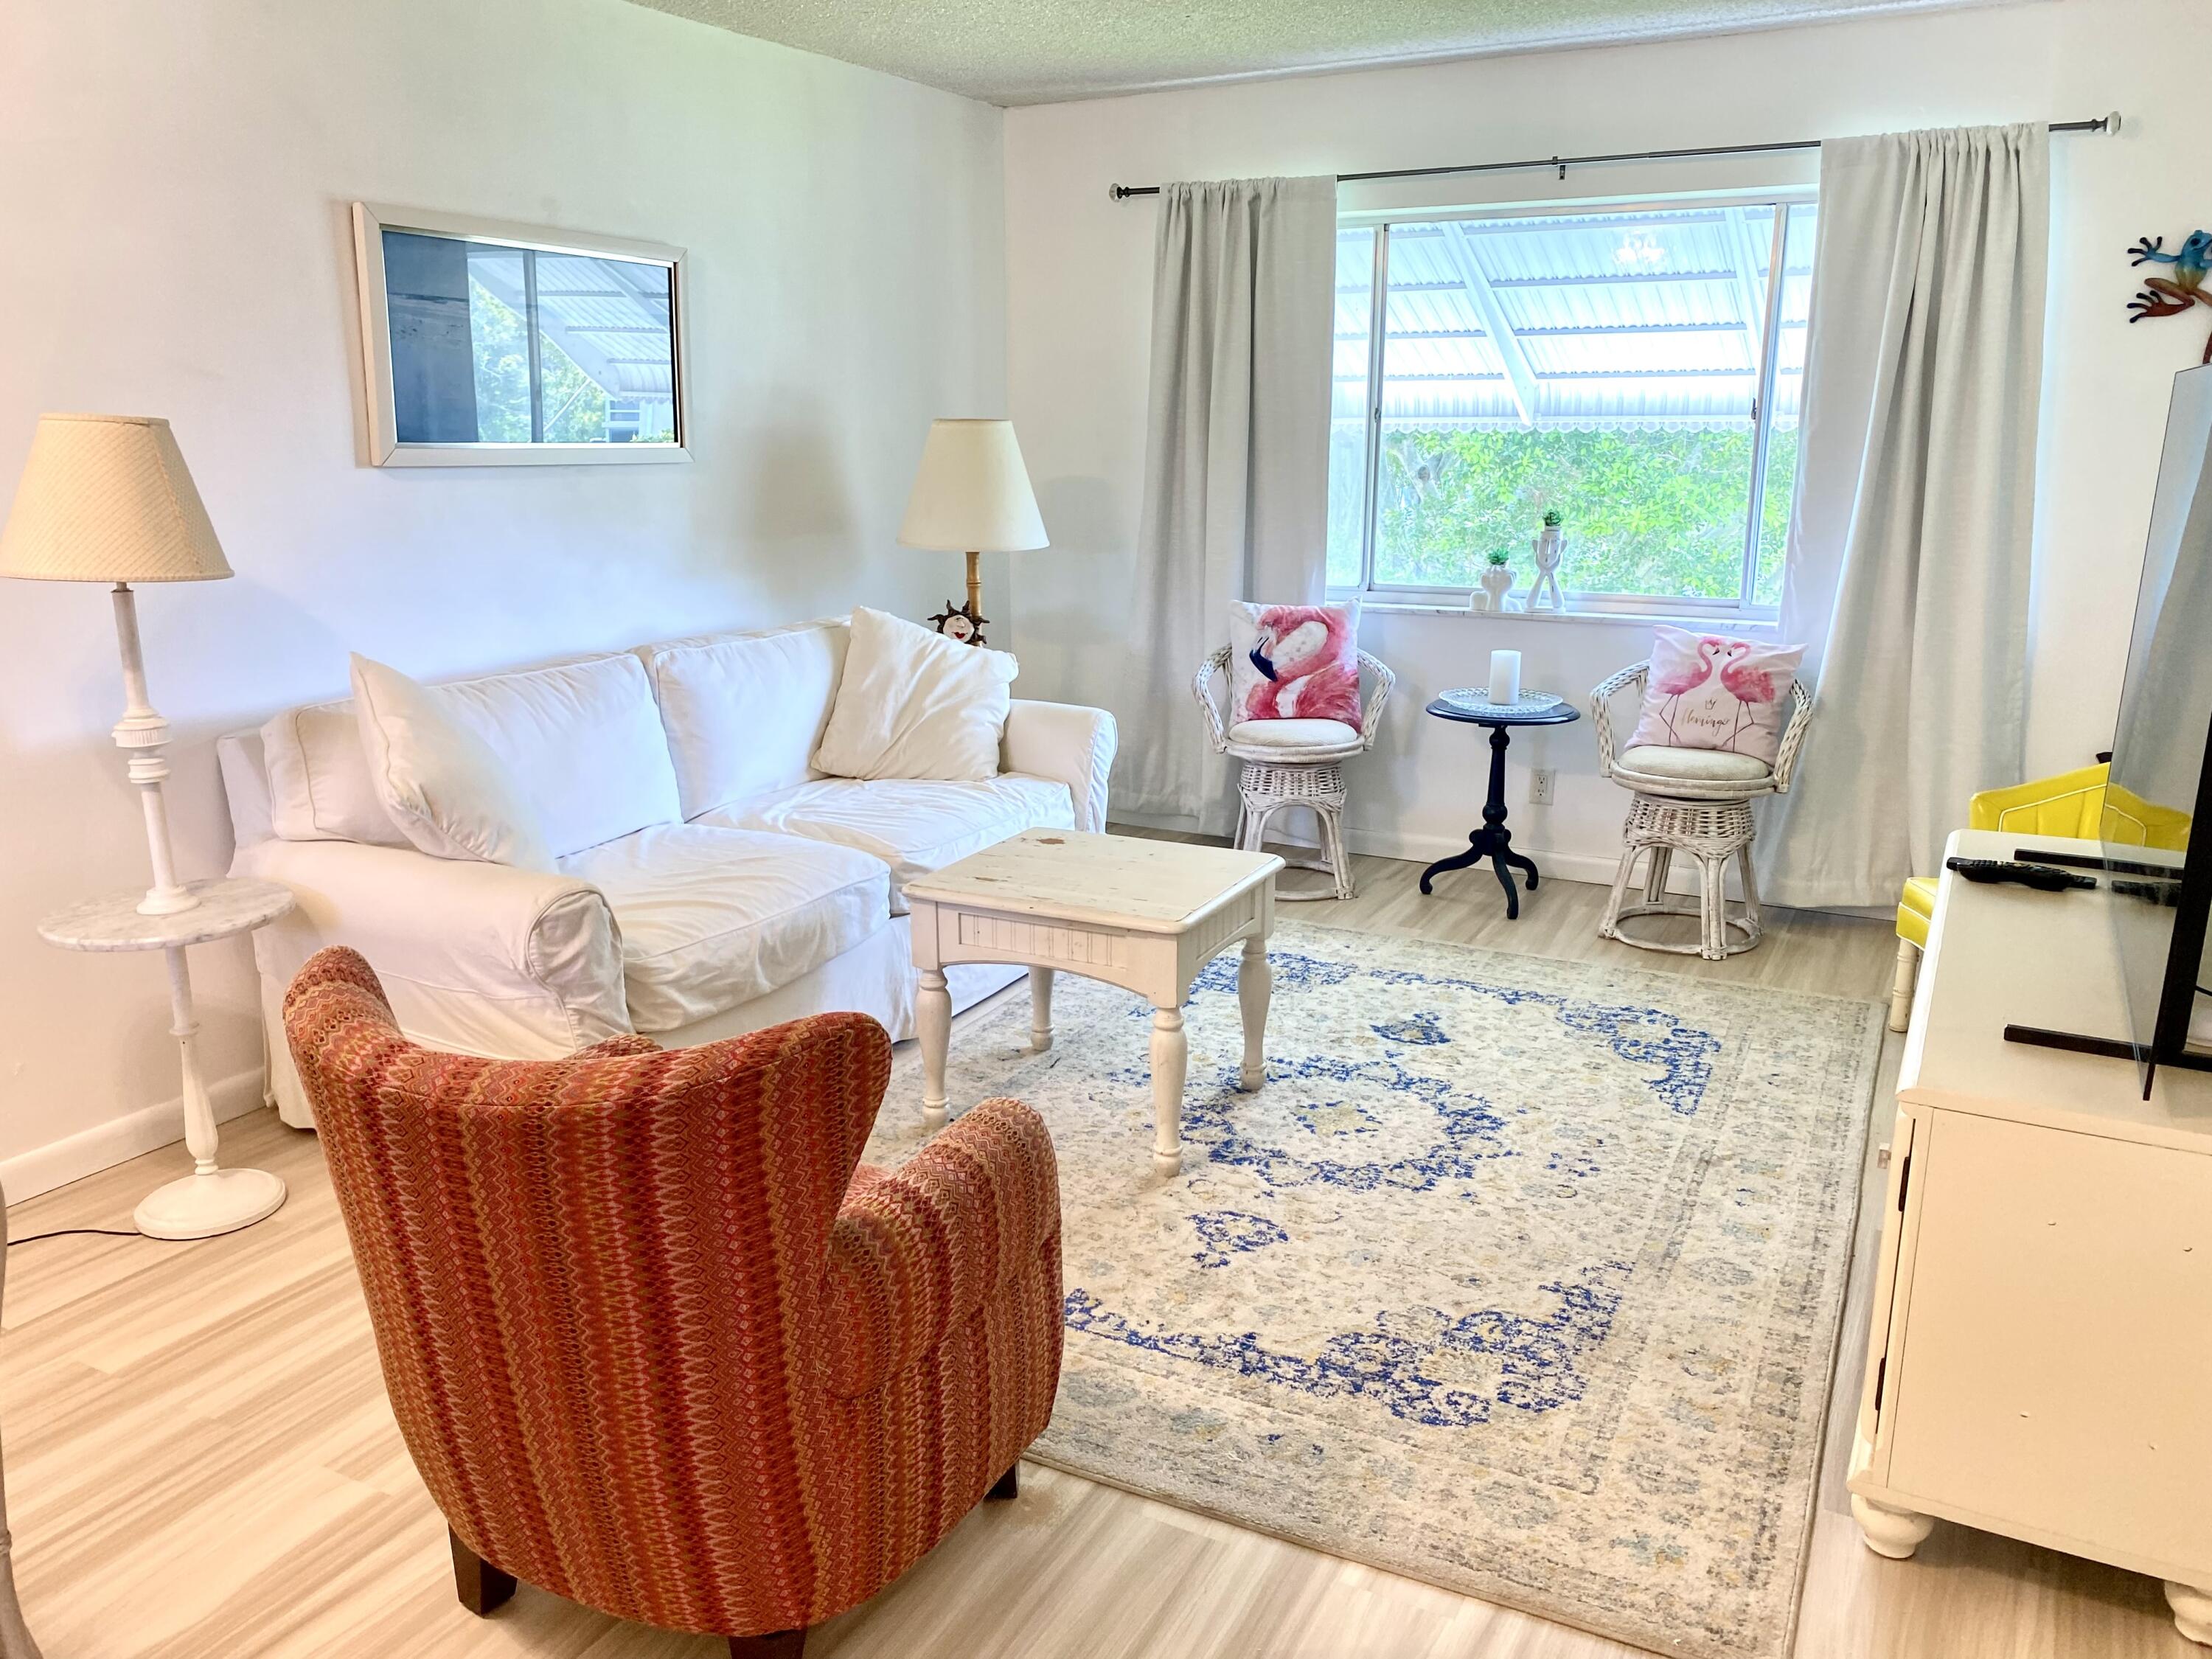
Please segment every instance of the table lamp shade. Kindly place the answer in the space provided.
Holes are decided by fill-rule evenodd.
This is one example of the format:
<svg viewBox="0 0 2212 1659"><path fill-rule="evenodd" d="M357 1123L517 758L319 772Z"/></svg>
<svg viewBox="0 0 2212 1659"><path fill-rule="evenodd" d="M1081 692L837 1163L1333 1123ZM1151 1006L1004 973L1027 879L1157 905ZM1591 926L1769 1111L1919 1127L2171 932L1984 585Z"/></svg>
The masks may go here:
<svg viewBox="0 0 2212 1659"><path fill-rule="evenodd" d="M167 420L154 417L49 414L42 416L0 542L0 576L41 580L132 583L208 580L233 574Z"/></svg>
<svg viewBox="0 0 2212 1659"><path fill-rule="evenodd" d="M903 544L925 550L990 551L1036 550L1049 545L1011 421L987 419L937 419L932 423L897 539Z"/></svg>

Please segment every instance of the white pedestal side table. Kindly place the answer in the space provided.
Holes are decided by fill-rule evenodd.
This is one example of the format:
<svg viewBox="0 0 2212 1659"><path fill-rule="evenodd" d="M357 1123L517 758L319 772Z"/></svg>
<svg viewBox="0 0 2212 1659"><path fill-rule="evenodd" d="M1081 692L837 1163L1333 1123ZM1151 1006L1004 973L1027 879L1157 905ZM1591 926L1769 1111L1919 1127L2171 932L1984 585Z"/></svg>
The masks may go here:
<svg viewBox="0 0 2212 1659"><path fill-rule="evenodd" d="M1024 964L1031 974L1031 1046L1041 1052L1052 1044L1051 999L1054 973L1066 971L1118 986L1145 997L1154 1009L1150 1050L1156 1172L1170 1178L1182 1170L1181 1121L1188 1053L1182 1010L1199 970L1234 944L1243 944L1237 982L1243 1040L1240 1087L1257 1091L1265 1081L1264 1033L1273 981L1265 951L1283 859L1268 854L1069 830L1030 830L907 884L914 959L921 974L915 1015L924 1066L924 1126L933 1132L947 1121L946 1073L952 1006L944 969L951 963Z"/></svg>
<svg viewBox="0 0 2212 1659"><path fill-rule="evenodd" d="M250 932L283 915L295 906L292 893L282 884L252 878L219 878L185 884L197 903L169 914L143 914L139 892L118 894L80 903L46 917L38 927L42 939L64 948L91 951L163 951L167 959L175 1036L180 1047L186 1146L195 1162L195 1173L165 1184L144 1198L133 1214L136 1225L149 1237L174 1240L197 1239L233 1231L263 1219L283 1204L287 1190L281 1177L258 1170L223 1170L217 1165L218 1130L195 1049L198 1025L185 953L188 947Z"/></svg>

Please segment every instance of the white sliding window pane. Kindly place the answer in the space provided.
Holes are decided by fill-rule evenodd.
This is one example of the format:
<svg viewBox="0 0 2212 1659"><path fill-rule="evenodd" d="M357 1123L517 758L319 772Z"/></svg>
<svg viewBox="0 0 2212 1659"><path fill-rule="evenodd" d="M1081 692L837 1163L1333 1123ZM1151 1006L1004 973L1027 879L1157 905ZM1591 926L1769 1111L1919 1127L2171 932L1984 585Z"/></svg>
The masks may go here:
<svg viewBox="0 0 2212 1659"><path fill-rule="evenodd" d="M1469 586L1493 549L1509 554L1520 586L1534 574L1528 544L1547 507L1565 515L1568 552L1560 576L1568 590L1597 596L1735 604L1741 599L1751 491L1756 394L1773 208L1731 204L1392 225L1374 581L1380 586Z"/></svg>
<svg viewBox="0 0 2212 1659"><path fill-rule="evenodd" d="M1367 395L1370 372L1375 231L1363 228L1340 229L1338 234L1329 460L1327 581L1331 587L1352 587L1361 582L1366 469Z"/></svg>
<svg viewBox="0 0 2212 1659"><path fill-rule="evenodd" d="M1794 502L1802 398L1817 216L1814 204L1801 204L1790 207L1781 297L1781 313L1765 497L1762 514L1755 603L1777 606L1781 600L1788 536Z"/></svg>

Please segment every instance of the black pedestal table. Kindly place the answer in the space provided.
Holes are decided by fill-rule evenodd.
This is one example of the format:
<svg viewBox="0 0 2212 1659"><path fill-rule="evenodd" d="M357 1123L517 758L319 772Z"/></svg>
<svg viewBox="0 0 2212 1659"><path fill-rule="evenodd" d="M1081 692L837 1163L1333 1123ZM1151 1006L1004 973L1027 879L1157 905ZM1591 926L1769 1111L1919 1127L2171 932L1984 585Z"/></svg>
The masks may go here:
<svg viewBox="0 0 2212 1659"><path fill-rule="evenodd" d="M1504 765L1511 727L1565 725L1579 719L1579 710L1564 702L1540 700L1540 694L1525 696L1521 703L1507 706L1489 704L1477 690L1446 693L1429 703L1425 713L1438 719L1490 727L1491 760L1487 794L1480 827L1470 833L1468 849L1427 866L1420 878L1420 892L1430 895L1434 877L1489 860L1506 896L1508 920L1518 919L1520 897L1511 874L1515 868L1524 872L1531 892L1538 886L1539 872L1533 860L1512 849L1504 790Z"/></svg>

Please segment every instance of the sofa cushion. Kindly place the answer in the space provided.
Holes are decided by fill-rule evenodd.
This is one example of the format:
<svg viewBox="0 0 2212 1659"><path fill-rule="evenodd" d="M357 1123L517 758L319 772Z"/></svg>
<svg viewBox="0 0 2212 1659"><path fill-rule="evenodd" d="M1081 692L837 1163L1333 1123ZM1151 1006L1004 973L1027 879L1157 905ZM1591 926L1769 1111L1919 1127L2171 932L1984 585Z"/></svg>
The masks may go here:
<svg viewBox="0 0 2212 1659"><path fill-rule="evenodd" d="M981 781L823 780L711 813L702 822L748 830L775 831L856 849L891 866L890 912L906 915L903 884L1030 828L1073 828L1073 809L1068 787L1054 781L1006 773Z"/></svg>
<svg viewBox="0 0 2212 1659"><path fill-rule="evenodd" d="M844 665L851 629L842 619L825 619L763 632L702 636L638 648L656 695L680 793L682 817L690 820L723 805L796 786L815 776L809 762L826 726Z"/></svg>
<svg viewBox="0 0 2212 1659"><path fill-rule="evenodd" d="M368 774L387 814L418 849L434 857L484 861L549 872L554 858L535 811L503 758L485 740L453 715L451 707L402 672L356 653L351 659L354 703Z"/></svg>
<svg viewBox="0 0 2212 1659"><path fill-rule="evenodd" d="M843 778L982 781L995 775L1018 663L1006 652L960 642L889 613L856 606L848 656L833 709L812 760L818 771Z"/></svg>
<svg viewBox="0 0 2212 1659"><path fill-rule="evenodd" d="M605 896L620 931L629 1007L634 1027L646 1032L670 1030L738 1006L798 978L867 939L888 921L889 873L883 861L825 841L702 824L656 825L559 860L561 871L590 883Z"/></svg>
<svg viewBox="0 0 2212 1659"><path fill-rule="evenodd" d="M371 777L351 700L289 708L270 720L261 729L265 779L270 795L271 828L279 838L292 841L337 840L397 847L411 844L385 809Z"/></svg>
<svg viewBox="0 0 2212 1659"><path fill-rule="evenodd" d="M545 837L556 857L597 846L647 826L679 821L680 807L676 776L649 680L636 656L625 653L556 665L447 684L433 688L453 719L475 731L501 757L534 809Z"/></svg>
<svg viewBox="0 0 2212 1659"><path fill-rule="evenodd" d="M651 683L636 655L624 653L430 686L426 690L447 714L485 741L513 775L555 855L582 850L651 823L678 821L681 807L675 772ZM373 785L352 701L288 709L263 726L273 827L286 840L332 839L405 847L409 841L386 811Z"/></svg>

